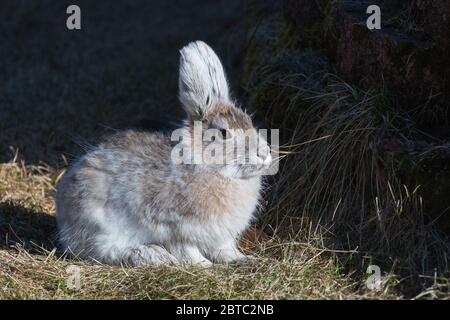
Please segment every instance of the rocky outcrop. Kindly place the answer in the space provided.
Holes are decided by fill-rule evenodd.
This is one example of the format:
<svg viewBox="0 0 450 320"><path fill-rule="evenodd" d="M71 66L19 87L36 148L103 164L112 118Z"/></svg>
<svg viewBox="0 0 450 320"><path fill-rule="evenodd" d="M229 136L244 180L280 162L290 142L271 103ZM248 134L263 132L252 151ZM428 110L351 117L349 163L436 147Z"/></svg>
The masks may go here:
<svg viewBox="0 0 450 320"><path fill-rule="evenodd" d="M400 106L414 115L419 126L433 134L450 136L450 132L442 132L443 127L450 122L450 58L450 1L423 1L419 0L409 1L388 0L382 1L370 1L370 4L378 4L382 12L382 29L370 31L366 25L366 10L369 4L363 1L344 1L339 5L333 5L333 1L283 0L283 15L286 21L295 26L303 44L320 48L328 57L336 73L345 80L367 89L377 88L384 91L397 101Z"/></svg>

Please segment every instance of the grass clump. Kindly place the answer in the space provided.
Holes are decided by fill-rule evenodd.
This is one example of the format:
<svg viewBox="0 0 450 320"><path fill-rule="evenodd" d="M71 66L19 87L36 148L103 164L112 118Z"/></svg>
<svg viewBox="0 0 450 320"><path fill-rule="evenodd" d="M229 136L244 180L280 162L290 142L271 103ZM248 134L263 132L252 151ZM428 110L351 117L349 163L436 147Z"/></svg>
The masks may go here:
<svg viewBox="0 0 450 320"><path fill-rule="evenodd" d="M277 66L272 69L265 66L261 73L264 80L251 90L250 100L261 110L265 106L265 117L273 128L281 128L283 144L280 148L281 163L278 175L272 179L272 186L267 194L268 208L262 222L277 234L283 236L288 235L298 239L317 239L326 248L341 250L354 250L356 254L344 256L344 269L350 272L364 273L369 264L377 264L387 274L393 274L399 281L398 290L411 296L436 283L436 278L448 278L448 240L436 229L436 222L429 219L423 209L420 185L415 185L401 176L397 159L390 150L390 144L396 141L406 145L418 135L407 115L396 112L383 94L360 90L331 75L320 77L316 74L309 77L301 74L283 74ZM446 296L449 288L443 285L441 295Z"/></svg>

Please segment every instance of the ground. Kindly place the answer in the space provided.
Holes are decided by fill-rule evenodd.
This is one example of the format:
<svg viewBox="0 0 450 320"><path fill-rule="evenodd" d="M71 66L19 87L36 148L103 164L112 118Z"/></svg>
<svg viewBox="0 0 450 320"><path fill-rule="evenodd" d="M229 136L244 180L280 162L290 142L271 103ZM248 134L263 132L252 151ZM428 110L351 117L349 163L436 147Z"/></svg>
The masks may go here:
<svg viewBox="0 0 450 320"><path fill-rule="evenodd" d="M200 299L205 298L328 299L401 298L401 294L391 290L395 282L386 277L381 291L369 291L365 285L365 277L343 268L337 255L351 256L352 252L337 252L325 249L316 241L291 241L273 238L251 245L257 260L249 266L219 266L209 269L171 267L161 268L129 268L103 266L67 258L58 251L55 239L55 210L54 197L58 181L69 163L81 153L84 145L95 142L106 129L127 126L140 119L179 119L181 112L176 98L178 50L190 41L202 39L218 51L227 70L236 97L243 95L239 84L243 44L245 33L242 21L241 2L236 0L205 1L189 0L175 4L164 1L124 1L120 4L110 1L76 1L82 11L82 31L68 31L65 26L67 1L42 1L36 2L9 0L0 3L0 38L2 45L0 55L0 299L30 298L35 299L108 299L113 298L142 299L171 298ZM74 265L80 268L80 286L71 286ZM425 295L434 296L433 287Z"/></svg>
<svg viewBox="0 0 450 320"><path fill-rule="evenodd" d="M365 280L357 281L342 270L333 252L307 242L285 242L275 239L269 239L263 242L250 243L247 247L258 257L251 265L233 266L216 266L210 269L188 268L173 266L162 268L135 268L102 266L64 257L56 248L55 237L54 200L55 184L63 171L44 165L27 165L21 160L15 162L3 163L0 167L0 225L1 231L0 258L0 299L156 299L160 298L179 299L350 299L373 298L400 298L386 290L380 291L370 291L361 286ZM78 270L80 277L79 287L73 280L74 271Z"/></svg>

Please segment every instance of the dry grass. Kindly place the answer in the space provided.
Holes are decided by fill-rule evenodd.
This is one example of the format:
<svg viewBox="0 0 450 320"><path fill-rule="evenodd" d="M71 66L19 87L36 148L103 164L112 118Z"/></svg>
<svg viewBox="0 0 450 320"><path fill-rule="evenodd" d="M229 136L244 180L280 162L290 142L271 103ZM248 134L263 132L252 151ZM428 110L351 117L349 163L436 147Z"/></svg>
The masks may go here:
<svg viewBox="0 0 450 320"><path fill-rule="evenodd" d="M300 74L283 74L276 64L264 66L259 77L265 81L250 89L254 106L267 106L266 113L267 122L285 129L280 153L283 158L278 175L273 178L272 185L267 195L268 207L261 221L269 228L276 226L275 233L301 239L314 239L324 247L339 250L354 250L354 255L341 257L345 270L353 272L360 276L372 264L379 265L382 271L400 281L397 290L409 298L420 294L432 285L435 290L428 297L448 297L449 287L449 276L448 260L449 252L448 239L437 231L436 222L426 218L423 210L420 186L406 183L399 173L397 160L385 147L389 139L399 139L406 144L417 135L408 117L395 112L384 95L358 90L332 75L306 77ZM278 112L283 107L283 113Z"/></svg>
<svg viewBox="0 0 450 320"><path fill-rule="evenodd" d="M0 232L2 236L0 246L0 299L156 299L160 298L179 299L351 299L374 298L400 298L391 293L390 287L394 282L385 283L384 291L369 292L363 288L364 278L359 281L347 276L337 258L335 253L317 246L312 242L283 241L273 238L257 244L253 251L258 257L257 261L250 265L238 266L218 266L212 269L181 268L175 266L163 268L126 268L103 266L66 258L55 247L54 236L55 228L55 213L54 200L55 184L62 171L53 169L46 166L27 166L18 159L17 161L0 165ZM81 271L81 290L74 290L66 285L69 278L71 265L79 266Z"/></svg>

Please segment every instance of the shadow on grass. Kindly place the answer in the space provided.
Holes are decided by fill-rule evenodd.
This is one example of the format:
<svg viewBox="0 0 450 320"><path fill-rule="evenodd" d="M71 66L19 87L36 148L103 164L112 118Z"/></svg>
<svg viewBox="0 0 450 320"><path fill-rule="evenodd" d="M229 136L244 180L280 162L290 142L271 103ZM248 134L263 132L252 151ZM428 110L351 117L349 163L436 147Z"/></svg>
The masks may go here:
<svg viewBox="0 0 450 320"><path fill-rule="evenodd" d="M33 210L11 202L0 202L0 250L12 249L18 244L30 253L42 253L43 250L50 251L56 247L56 221L55 217L42 212L38 212Z"/></svg>

